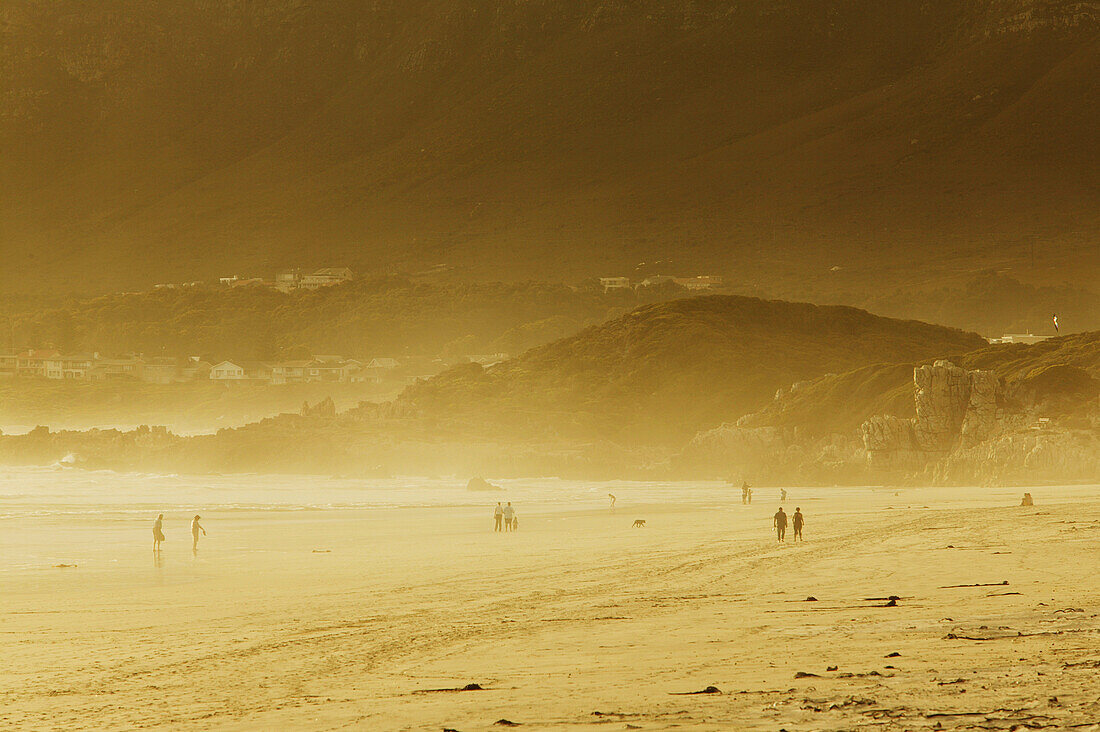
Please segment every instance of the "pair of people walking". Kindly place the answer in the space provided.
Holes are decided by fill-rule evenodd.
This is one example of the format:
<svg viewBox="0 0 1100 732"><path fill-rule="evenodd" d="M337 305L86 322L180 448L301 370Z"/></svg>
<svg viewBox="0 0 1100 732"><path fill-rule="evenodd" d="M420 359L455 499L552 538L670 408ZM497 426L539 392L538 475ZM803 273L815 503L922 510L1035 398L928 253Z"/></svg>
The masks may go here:
<svg viewBox="0 0 1100 732"><path fill-rule="evenodd" d="M515 510L510 502L503 506L499 501L494 510L494 514L495 526L494 531L499 532L503 531L508 532L518 530L518 520Z"/></svg>
<svg viewBox="0 0 1100 732"><path fill-rule="evenodd" d="M164 514L159 514L153 525L153 552L159 552L161 543L166 540L163 531L163 526ZM207 533L200 523L201 516L195 515L191 522L191 531L193 538L192 550L196 553L200 532L204 537Z"/></svg>
<svg viewBox="0 0 1100 732"><path fill-rule="evenodd" d="M773 525L777 533L777 538L779 542L785 542L785 534L788 523L788 517L781 506L773 518ZM803 540L802 532L805 521L804 516L801 511L797 506L795 512L790 519L794 534L794 540L799 541Z"/></svg>

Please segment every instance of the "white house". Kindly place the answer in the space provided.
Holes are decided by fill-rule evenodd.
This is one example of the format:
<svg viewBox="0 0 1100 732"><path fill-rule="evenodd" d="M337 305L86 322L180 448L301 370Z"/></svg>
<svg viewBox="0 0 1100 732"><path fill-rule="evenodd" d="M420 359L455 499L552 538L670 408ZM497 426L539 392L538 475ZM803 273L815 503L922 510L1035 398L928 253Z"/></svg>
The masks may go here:
<svg viewBox="0 0 1100 732"><path fill-rule="evenodd" d="M1027 334L1006 334L999 338L993 338L988 341L992 344L1035 344L1053 337L1049 335L1034 335L1029 333Z"/></svg>
<svg viewBox="0 0 1100 732"><path fill-rule="evenodd" d="M213 366L210 372L209 378L213 380L242 380L246 378L244 366L230 361L224 361Z"/></svg>
<svg viewBox="0 0 1100 732"><path fill-rule="evenodd" d="M353 278L353 274L350 268L322 268L313 273L302 276L299 285L302 289L309 289L314 290L319 288L338 284L349 281Z"/></svg>
<svg viewBox="0 0 1100 732"><path fill-rule="evenodd" d="M702 291L715 289L722 286L724 281L721 276L700 276L684 278L674 278L675 283L689 290Z"/></svg>
<svg viewBox="0 0 1100 732"><path fill-rule="evenodd" d="M614 289L631 289L631 283L629 277L600 277L600 283L603 287L605 292Z"/></svg>
<svg viewBox="0 0 1100 732"><path fill-rule="evenodd" d="M272 382L273 370L271 366L263 362L251 361L224 361L211 368L209 376L210 380L236 381Z"/></svg>

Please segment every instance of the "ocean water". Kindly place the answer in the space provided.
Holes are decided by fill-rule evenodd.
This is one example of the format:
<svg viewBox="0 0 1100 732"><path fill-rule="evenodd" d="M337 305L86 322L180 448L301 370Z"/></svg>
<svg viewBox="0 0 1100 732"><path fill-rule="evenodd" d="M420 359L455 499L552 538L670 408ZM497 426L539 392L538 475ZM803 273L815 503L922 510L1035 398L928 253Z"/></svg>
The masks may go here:
<svg viewBox="0 0 1100 732"><path fill-rule="evenodd" d="M456 530L483 531L497 501L513 501L524 521L525 531L550 531L567 524L570 515L608 510L610 493L617 496L618 516L629 519L646 515L648 506L695 511L705 509L702 520L725 527L755 525L766 536L770 530L770 517L780 502L780 487L755 488L753 506L741 507L741 488L721 482L589 482L548 478L493 481L502 491L469 491L464 478L403 477L388 479L358 479L292 475L165 475L82 470L61 463L48 467L0 468L0 572L68 563L114 562L116 557L145 556L154 517L163 512L173 546L189 547L188 521L196 513L219 528L220 538L231 525L234 537L246 537L277 525L285 538L308 524L346 527L351 539L366 541L387 531L404 541L405 528L423 523L418 517L447 515ZM993 508L1018 505L1024 489L1033 492L1038 505L1073 512L1057 505L1096 498L1100 487L1082 485L1054 487L917 487L863 486L789 488L785 507L789 514L798 504L812 522L843 521L825 517L894 510ZM252 552L262 544L239 539L233 551Z"/></svg>
<svg viewBox="0 0 1100 732"><path fill-rule="evenodd" d="M592 482L551 478L491 480L501 491L467 491L465 478L400 477L387 479L357 479L320 476L239 474L227 475L188 475L125 473L69 468L62 463L47 467L0 467L0 521L35 517L124 516L196 511L282 511L486 506L505 499L543 510L586 510L608 507L610 494L615 494L621 507L637 504L680 504L698 506L740 504L740 487L719 481L681 481L667 482L621 481ZM1017 502L1025 489L1047 498L1075 500L1097 496L1097 485L1031 487L922 487L858 486L788 488L788 503L800 500L811 503L844 498L862 500L869 510L924 502L940 507L948 505L989 506ZM780 487L755 487L754 503L779 503Z"/></svg>

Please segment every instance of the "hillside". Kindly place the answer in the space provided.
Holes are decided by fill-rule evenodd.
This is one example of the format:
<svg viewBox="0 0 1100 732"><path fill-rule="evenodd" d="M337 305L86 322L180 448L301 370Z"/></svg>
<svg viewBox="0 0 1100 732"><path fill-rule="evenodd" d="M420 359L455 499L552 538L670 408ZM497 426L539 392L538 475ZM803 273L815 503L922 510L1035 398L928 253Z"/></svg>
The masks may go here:
<svg viewBox="0 0 1100 732"><path fill-rule="evenodd" d="M445 264L461 279L565 280L631 271L642 261L687 272L712 271L785 293L795 283L833 292L889 283L924 286L947 274L993 266L1036 281L1086 283L1097 278L1098 189L1098 2L1075 0L945 0L887 4L877 0L678 0L522 2L515 0L378 0L283 0L252 4L225 0L15 0L0 9L0 289L9 292L130 290L161 282L269 272L287 265L348 265L367 273Z"/></svg>
<svg viewBox="0 0 1100 732"><path fill-rule="evenodd" d="M971 351L986 344L978 335L912 321L886 319L852 308L814 305L732 296L712 296L680 300L643 307L619 318L486 369L474 364L460 366L406 390L396 402L401 411L471 430L483 425L490 433L535 436L567 436L574 439L605 439L631 444L676 441L764 406L778 389L798 381L883 361L909 361Z"/></svg>
<svg viewBox="0 0 1100 732"><path fill-rule="evenodd" d="M358 357L435 357L504 352L512 355L570 334L638 306L690 295L688 291L672 285L605 292L595 283L577 287L544 283L486 283L450 284L407 277L392 276L362 279L316 291L284 293L263 287L194 287L108 295L9 316L0 311L0 319L11 322L11 336L16 347L55 347L67 352L137 353L183 356L199 353L212 359L273 359L293 349ZM7 345L9 332L0 332L0 344Z"/></svg>
<svg viewBox="0 0 1100 732"><path fill-rule="evenodd" d="M740 420L739 426L749 428L774 427L786 430L799 430L803 436L820 437L832 434L853 434L864 421L875 415L891 415L905 418L914 417L913 386L913 369L919 362L901 364L877 364L838 374L829 374L785 390L763 409ZM990 370L1005 380L1007 392L1012 398L1014 408L1046 404L1054 408L1046 416L1075 413L1100 391L1100 332L1089 332L1048 340L1034 345L1014 344L987 346L965 354L953 354L945 351L941 356L964 368Z"/></svg>

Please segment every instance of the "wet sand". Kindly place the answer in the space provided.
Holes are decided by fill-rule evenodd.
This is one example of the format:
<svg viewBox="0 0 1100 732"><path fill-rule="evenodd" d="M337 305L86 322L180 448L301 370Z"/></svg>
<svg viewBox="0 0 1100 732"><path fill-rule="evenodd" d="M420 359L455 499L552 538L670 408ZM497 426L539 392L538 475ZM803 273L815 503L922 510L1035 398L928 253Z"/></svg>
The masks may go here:
<svg viewBox="0 0 1100 732"><path fill-rule="evenodd" d="M491 511L457 508L252 512L203 515L210 535L193 558L185 516L168 516L166 549L154 561L145 522L123 531L96 523L3 525L5 545L40 542L64 529L62 545L41 555L42 565L6 572L0 578L0 728L39 730L122 729L266 729L491 730L503 718L532 729L846 730L851 729L1099 729L1100 585L1096 572L1100 532L1100 499L1079 488L1061 498L1035 488L1036 508L991 500L937 509L932 492L876 493L873 501L817 498L802 488L791 497L808 515L805 544L778 546L769 527L775 502L758 491L755 505L643 505L621 500L618 511L520 509L521 530L511 536L491 533ZM648 520L646 529L629 528L635 517ZM484 690L450 692L475 682ZM688 694L712 685L721 693Z"/></svg>

